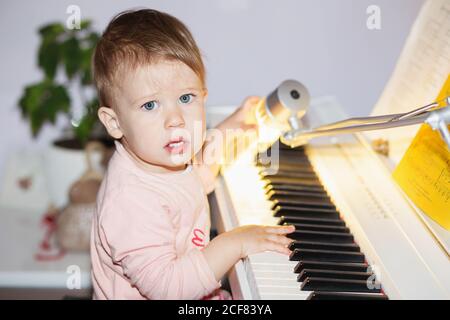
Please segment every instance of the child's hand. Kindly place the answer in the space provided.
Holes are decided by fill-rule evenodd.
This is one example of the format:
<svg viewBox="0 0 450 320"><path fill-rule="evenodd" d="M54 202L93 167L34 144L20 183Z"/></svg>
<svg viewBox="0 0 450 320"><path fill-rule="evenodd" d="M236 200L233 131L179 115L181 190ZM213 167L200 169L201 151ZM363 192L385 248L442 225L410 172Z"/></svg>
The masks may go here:
<svg viewBox="0 0 450 320"><path fill-rule="evenodd" d="M231 231L223 233L213 239L203 250L204 257L214 274L217 280L221 279L235 263L251 254L266 251L273 251L287 254L291 254L288 245L293 241L285 236L295 230L295 226L267 226L249 225L236 228Z"/></svg>
<svg viewBox="0 0 450 320"><path fill-rule="evenodd" d="M256 108L261 98L257 96L248 96L243 102L236 112L236 117L242 125L242 129L246 130L247 129L256 129L257 127L256 112Z"/></svg>
<svg viewBox="0 0 450 320"><path fill-rule="evenodd" d="M291 252L288 248L289 245L293 240L286 237L286 235L295 231L295 226L269 226L249 225L247 226L243 226L235 229L230 232L230 239L240 250L240 258L248 257L248 255L265 251L273 251L286 254L290 254Z"/></svg>
<svg viewBox="0 0 450 320"><path fill-rule="evenodd" d="M257 130L256 109L257 105L261 98L257 96L248 96L242 103L224 122L226 129L237 129L248 130L252 129Z"/></svg>

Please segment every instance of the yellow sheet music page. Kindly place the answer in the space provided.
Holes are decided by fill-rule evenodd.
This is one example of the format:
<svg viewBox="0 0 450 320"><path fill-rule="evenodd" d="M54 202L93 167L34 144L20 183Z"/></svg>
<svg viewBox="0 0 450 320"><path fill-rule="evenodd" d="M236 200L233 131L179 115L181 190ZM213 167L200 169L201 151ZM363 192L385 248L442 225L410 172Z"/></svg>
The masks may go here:
<svg viewBox="0 0 450 320"><path fill-rule="evenodd" d="M450 230L450 152L446 144L438 131L433 131L430 126L423 124L398 165L393 173L393 177L408 196L422 211L447 230ZM436 101L441 100L450 95L450 75L449 75Z"/></svg>

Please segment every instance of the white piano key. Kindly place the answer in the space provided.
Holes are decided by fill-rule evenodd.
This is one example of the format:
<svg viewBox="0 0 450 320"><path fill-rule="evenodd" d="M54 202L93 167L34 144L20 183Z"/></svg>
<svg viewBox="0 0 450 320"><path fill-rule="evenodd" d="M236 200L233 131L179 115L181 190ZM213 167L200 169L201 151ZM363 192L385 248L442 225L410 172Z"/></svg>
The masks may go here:
<svg viewBox="0 0 450 320"><path fill-rule="evenodd" d="M297 282L297 275L291 272L284 272L264 271L256 271L254 272L256 280L257 279L269 279L284 280L288 280L293 282Z"/></svg>
<svg viewBox="0 0 450 320"><path fill-rule="evenodd" d="M293 274L294 270L296 264L288 263L284 264L278 263L253 263L252 262L251 267L254 272L263 271L271 272L274 271L284 272L288 272Z"/></svg>
<svg viewBox="0 0 450 320"><path fill-rule="evenodd" d="M297 274L293 273L293 270L279 271L278 270L266 271L256 270L252 269L254 270L255 278L260 278L281 279L285 279L297 282Z"/></svg>
<svg viewBox="0 0 450 320"><path fill-rule="evenodd" d="M300 289L300 284L296 287L292 286L287 286L267 285L257 283L257 286L259 290L260 294L272 294L276 293L281 294L281 293L286 294L301 294L302 292Z"/></svg>
<svg viewBox="0 0 450 320"><path fill-rule="evenodd" d="M289 261L289 256L281 253L266 251L268 252L264 252L255 254L248 256L249 259L251 263L263 262L268 263L286 263L284 264L290 263L295 265L295 261Z"/></svg>
<svg viewBox="0 0 450 320"><path fill-rule="evenodd" d="M264 278L256 277L255 275L256 282L261 286L285 287L295 288L300 291L300 287L301 283L296 281L296 279L286 279L266 278L262 277Z"/></svg>
<svg viewBox="0 0 450 320"><path fill-rule="evenodd" d="M265 293L260 295L261 299L268 300L306 300L311 292L304 292L306 293L301 292L301 293L294 294L282 293Z"/></svg>

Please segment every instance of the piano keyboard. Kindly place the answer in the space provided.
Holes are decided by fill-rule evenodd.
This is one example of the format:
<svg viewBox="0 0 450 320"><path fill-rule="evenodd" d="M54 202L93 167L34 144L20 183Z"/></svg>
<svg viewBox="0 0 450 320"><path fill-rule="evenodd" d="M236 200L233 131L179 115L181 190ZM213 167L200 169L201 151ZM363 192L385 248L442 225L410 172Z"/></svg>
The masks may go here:
<svg viewBox="0 0 450 320"><path fill-rule="evenodd" d="M212 223L220 233L248 224L275 225L293 222L297 227L291 247L293 252L291 257L273 252L266 252L250 256L238 262L230 271L228 277L234 299L388 299L450 299L450 237L438 238L430 231L417 210L408 200L394 182L389 169L373 151L364 136L357 134L317 139L304 148L290 149L282 146L278 174L270 175L270 169L261 164L255 165L255 150L249 150L243 153L232 163L226 164L217 180L215 191L211 198ZM338 103L332 98L323 97L314 102L309 117L312 126L333 122L346 117Z"/></svg>
<svg viewBox="0 0 450 320"><path fill-rule="evenodd" d="M375 275L372 271L359 247L355 242L353 236L321 184L305 153L303 148L291 148L280 143L279 160L279 170L272 175L266 166L257 161L257 168L264 187L264 192L271 205L271 215L277 219L272 222L279 225L290 224L295 226L296 230L288 236L293 240L290 246L292 253L289 257L272 253L263 253L249 258L261 299L387 299Z"/></svg>

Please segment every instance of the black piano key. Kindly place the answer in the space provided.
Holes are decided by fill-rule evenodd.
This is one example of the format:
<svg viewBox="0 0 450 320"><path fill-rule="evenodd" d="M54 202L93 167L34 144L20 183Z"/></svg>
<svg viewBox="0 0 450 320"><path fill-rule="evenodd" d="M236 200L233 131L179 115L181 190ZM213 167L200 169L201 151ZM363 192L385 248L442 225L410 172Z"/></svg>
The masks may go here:
<svg viewBox="0 0 450 320"><path fill-rule="evenodd" d="M305 204L314 206L323 207L335 208L334 204L331 201L329 197L322 194L311 193L305 192L296 192L296 194L290 194L287 192L274 191L270 191L266 194L266 198L274 202L276 201L279 203L292 203L295 205L300 205Z"/></svg>
<svg viewBox="0 0 450 320"><path fill-rule="evenodd" d="M276 172L274 172L273 168L269 167L260 167L258 168L260 175L266 176L267 175L269 176L274 174L275 173L280 173L285 175L296 174L309 174L317 178L317 174L311 166L302 166L294 167L290 166L292 167L277 168Z"/></svg>
<svg viewBox="0 0 450 320"><path fill-rule="evenodd" d="M299 178L313 179L317 180L318 179L315 173L312 169L308 168L300 168L302 169L294 170L277 170L274 174L272 169L261 169L259 173L260 177L265 178L265 177L269 178L272 176L287 176Z"/></svg>
<svg viewBox="0 0 450 320"><path fill-rule="evenodd" d="M308 296L307 300L388 300L387 296L381 293L380 294L362 293L337 292L323 292L317 291L319 292L313 292Z"/></svg>
<svg viewBox="0 0 450 320"><path fill-rule="evenodd" d="M331 202L330 198L326 193L313 191L307 191L287 190L269 190L265 192L266 197L270 199L276 199L280 197L306 197L311 198L320 199L324 201Z"/></svg>
<svg viewBox="0 0 450 320"><path fill-rule="evenodd" d="M317 187L319 186L310 186L294 185L278 183L270 183L270 181L266 181L264 185L264 189L266 193L271 190L292 190L309 192L327 194L323 187L324 186Z"/></svg>
<svg viewBox="0 0 450 320"><path fill-rule="evenodd" d="M293 241L289 246L289 250L302 249L313 249L320 250L337 251L356 252L360 252L360 249L358 245L354 243L341 243L341 244L330 242L318 242L298 241Z"/></svg>
<svg viewBox="0 0 450 320"><path fill-rule="evenodd" d="M351 272L345 271L325 270L305 269L298 275L297 280L299 282L303 282L306 278L311 277L327 278L340 279L363 280L367 280L375 274L368 272Z"/></svg>
<svg viewBox="0 0 450 320"><path fill-rule="evenodd" d="M296 249L290 254L289 261L312 260L316 261L337 262L362 263L365 261L365 257L363 253L359 252L337 251L324 250L310 249Z"/></svg>
<svg viewBox="0 0 450 320"><path fill-rule="evenodd" d="M279 140L278 140L274 143L278 143L278 147L282 150L293 150L301 152L303 152L305 151L305 147L304 146L300 146L292 148L292 147L284 143Z"/></svg>
<svg viewBox="0 0 450 320"><path fill-rule="evenodd" d="M308 277L302 282L301 286L301 290L306 291L333 291L342 292L340 291L349 292L357 292L380 293L382 289L377 286L373 287L372 285L369 289L369 286L367 285L367 281L363 280L334 279L329 278Z"/></svg>
<svg viewBox="0 0 450 320"><path fill-rule="evenodd" d="M269 176L262 178L262 180L267 183L272 183L270 184L278 183L303 186L315 187L319 189L323 189L322 185L318 179L298 178L291 177L285 176Z"/></svg>
<svg viewBox="0 0 450 320"><path fill-rule="evenodd" d="M265 193L265 198L270 201L280 203L291 202L295 203L291 206L302 206L302 204L306 204L318 207L332 208L335 209L335 207L331 200L327 195L322 193L308 192L296 192L296 194L291 194L284 192L270 190Z"/></svg>
<svg viewBox="0 0 450 320"><path fill-rule="evenodd" d="M272 209L274 217L289 216L294 216L308 218L323 218L340 220L339 212L334 209L326 208L303 208L299 207L281 206L277 206Z"/></svg>
<svg viewBox="0 0 450 320"><path fill-rule="evenodd" d="M348 227L343 226L323 225L306 224L296 223L291 223L291 225L294 225L297 231L301 231L305 230L312 231L328 232L341 233L350 233L350 231Z"/></svg>
<svg viewBox="0 0 450 320"><path fill-rule="evenodd" d="M260 153L256 155L255 160L255 164L265 166L266 164L264 160L273 155L278 158L278 162L281 164L289 164L299 166L311 166L310 162L306 154L297 152L280 152L277 154L270 152L263 152L265 153ZM274 157L271 158L274 159Z"/></svg>
<svg viewBox="0 0 450 320"><path fill-rule="evenodd" d="M302 150L288 149L279 149L279 153L278 154L280 158L283 157L293 162L305 159L309 161L307 154Z"/></svg>
<svg viewBox="0 0 450 320"><path fill-rule="evenodd" d="M311 201L299 201L287 199L282 199L284 200L277 200L271 201L272 203L271 210L275 210L273 209L278 206L282 206L293 207L303 209L309 208L313 209L317 208L318 209L330 209L336 211L336 210L335 206L331 203L328 204L324 203L315 203Z"/></svg>
<svg viewBox="0 0 450 320"><path fill-rule="evenodd" d="M294 271L296 273L300 273L302 270L307 269L332 270L340 271L359 272L368 272L369 265L365 263L353 263L331 262L325 262L317 261L305 260L300 262L295 266Z"/></svg>
<svg viewBox="0 0 450 320"><path fill-rule="evenodd" d="M294 240L313 241L319 242L323 241L341 243L354 243L353 235L349 233L343 233L329 232L319 231L299 230L295 230L294 232L289 234L289 238Z"/></svg>
<svg viewBox="0 0 450 320"><path fill-rule="evenodd" d="M313 218L294 216L281 216L278 222L279 225L298 223L303 224L329 225L338 226L345 226L345 222L344 221L339 219L317 218Z"/></svg>
<svg viewBox="0 0 450 320"><path fill-rule="evenodd" d="M280 198L270 201L272 202L272 209L277 206L291 206L296 207L317 208L332 209L336 209L336 208L333 203L306 197L303 199L296 199L284 198L280 197Z"/></svg>
<svg viewBox="0 0 450 320"><path fill-rule="evenodd" d="M292 163L280 162L276 165L278 170L289 171L301 170L303 171L307 170L313 172L314 172L314 170L309 163L305 162L301 164ZM258 161L255 164L258 169L262 170L272 168L274 164L272 163L267 163L265 164Z"/></svg>

